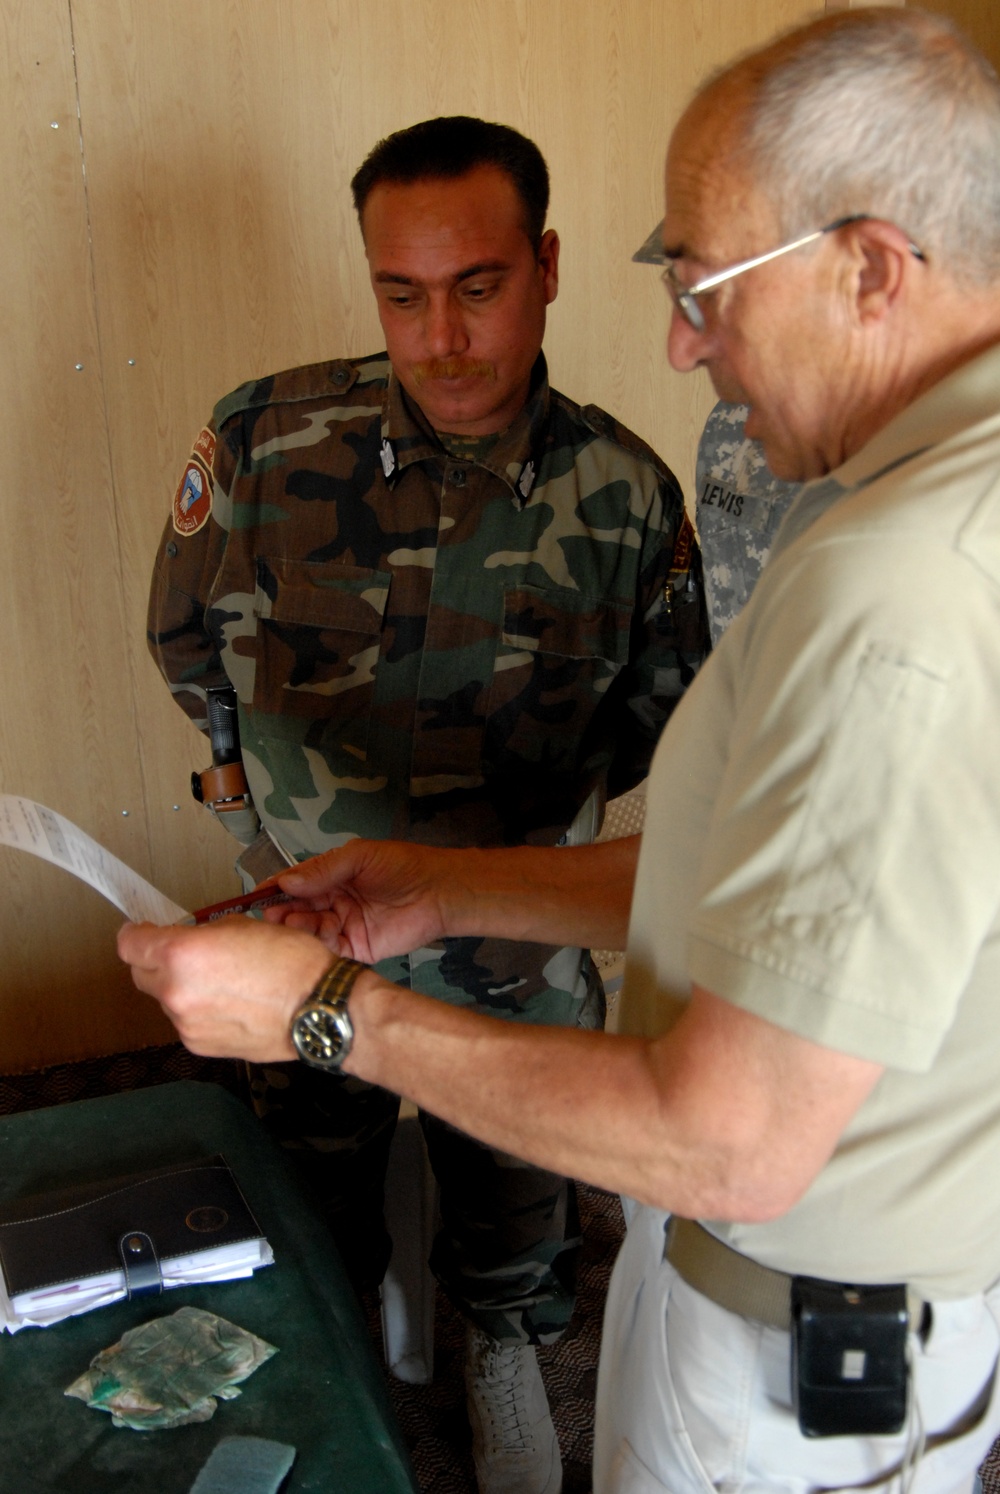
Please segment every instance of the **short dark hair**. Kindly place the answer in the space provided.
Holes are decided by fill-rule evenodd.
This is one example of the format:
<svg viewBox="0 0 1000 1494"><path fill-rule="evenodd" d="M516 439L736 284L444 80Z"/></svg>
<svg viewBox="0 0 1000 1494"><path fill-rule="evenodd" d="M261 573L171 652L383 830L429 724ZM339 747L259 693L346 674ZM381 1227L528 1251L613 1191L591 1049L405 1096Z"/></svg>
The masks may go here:
<svg viewBox="0 0 1000 1494"><path fill-rule="evenodd" d="M508 126L462 115L432 118L387 136L372 149L352 179L351 188L359 222L371 191L380 183L407 184L420 180L461 177L479 166L494 166L509 175L524 207L525 229L537 253L544 230L549 198L549 177L545 160L535 143Z"/></svg>

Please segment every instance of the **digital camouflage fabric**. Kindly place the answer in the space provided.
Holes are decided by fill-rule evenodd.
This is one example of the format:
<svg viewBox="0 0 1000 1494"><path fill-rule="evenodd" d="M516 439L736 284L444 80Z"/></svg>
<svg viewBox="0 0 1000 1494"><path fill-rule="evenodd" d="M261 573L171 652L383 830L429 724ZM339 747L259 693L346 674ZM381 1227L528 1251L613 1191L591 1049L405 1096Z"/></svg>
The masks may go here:
<svg viewBox="0 0 1000 1494"><path fill-rule="evenodd" d="M696 483L696 514L703 559L706 597L713 646L745 605L769 554L777 529L801 485L782 481L770 473L761 445L744 434L748 406L720 401L711 412L699 443Z"/></svg>
<svg viewBox="0 0 1000 1494"><path fill-rule="evenodd" d="M194 447L157 555L148 631L152 652L180 705L204 729L206 686L231 680L239 698L243 759L261 821L292 856L308 857L357 835L455 845L557 844L592 793L622 792L644 777L660 728L705 651L698 556L676 481L651 450L595 406L582 409L549 388L541 356L525 410L480 460L451 456L406 398L383 356L303 367L243 386L221 402ZM391 977L445 999L535 1021L574 1023L584 1014L588 963L581 953L465 939L388 964Z"/></svg>

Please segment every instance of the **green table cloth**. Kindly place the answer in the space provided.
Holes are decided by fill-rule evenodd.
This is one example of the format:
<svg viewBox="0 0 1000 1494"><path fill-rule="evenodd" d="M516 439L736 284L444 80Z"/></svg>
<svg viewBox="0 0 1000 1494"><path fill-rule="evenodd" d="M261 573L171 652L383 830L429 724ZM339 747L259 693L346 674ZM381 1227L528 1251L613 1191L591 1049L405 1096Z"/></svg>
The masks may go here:
<svg viewBox="0 0 1000 1494"><path fill-rule="evenodd" d="M274 1251L275 1263L248 1280L184 1288L99 1309L46 1328L0 1335L0 1492L14 1494L186 1494L215 1447L226 1436L256 1436L293 1444L298 1455L284 1489L293 1494L415 1494L416 1487L366 1329L330 1237L302 1198L280 1155L249 1110L218 1085L182 1082L0 1118L0 1201L73 1183L112 1177L220 1152L226 1157ZM139 1432L113 1428L110 1418L62 1394L96 1352L118 1340L126 1329L187 1304L205 1308L254 1332L279 1349L207 1423L165 1431Z"/></svg>

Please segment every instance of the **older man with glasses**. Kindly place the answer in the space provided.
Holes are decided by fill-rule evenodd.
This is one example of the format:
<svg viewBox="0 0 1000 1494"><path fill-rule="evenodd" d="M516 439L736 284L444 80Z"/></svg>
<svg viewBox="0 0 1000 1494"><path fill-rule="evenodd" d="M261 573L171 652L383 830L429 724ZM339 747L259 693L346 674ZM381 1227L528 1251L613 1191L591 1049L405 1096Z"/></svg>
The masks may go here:
<svg viewBox="0 0 1000 1494"><path fill-rule="evenodd" d="M356 842L281 879L301 902L280 927L124 931L119 944L141 987L159 997L194 1051L290 1055L289 1026L316 980L332 994L329 1040L347 1070L399 1090L490 1143L640 1200L609 1289L598 1391L594 1491L605 1494L914 1489L922 1494L967 1494L1000 1424L1000 1199L992 1182L1000 1140L1000 779L994 750L1000 731L1000 89L992 69L947 23L918 11L873 8L837 13L792 32L711 80L686 110L669 147L664 237L675 303L667 346L676 369L707 368L721 397L749 405L748 428L777 476L807 483L790 508L755 591L671 721L654 760L642 851L630 842L558 851L457 852ZM395 989L360 964L443 933L506 933L615 947L631 907L621 1035L508 1028Z"/></svg>

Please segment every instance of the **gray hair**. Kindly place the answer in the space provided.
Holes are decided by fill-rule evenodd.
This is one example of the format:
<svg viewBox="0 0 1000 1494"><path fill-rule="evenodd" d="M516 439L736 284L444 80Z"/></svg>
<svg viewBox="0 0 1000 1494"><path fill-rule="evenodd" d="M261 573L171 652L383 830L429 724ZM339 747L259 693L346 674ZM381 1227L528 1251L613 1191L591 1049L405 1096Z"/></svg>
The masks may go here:
<svg viewBox="0 0 1000 1494"><path fill-rule="evenodd" d="M982 286L1000 280L1000 82L989 63L951 22L926 12L887 7L852 10L827 17L740 61L721 78L744 76L751 83L751 98L743 121L737 153L774 208L783 237L791 238L848 215L867 214L897 223L931 261L939 261L957 282Z"/></svg>

